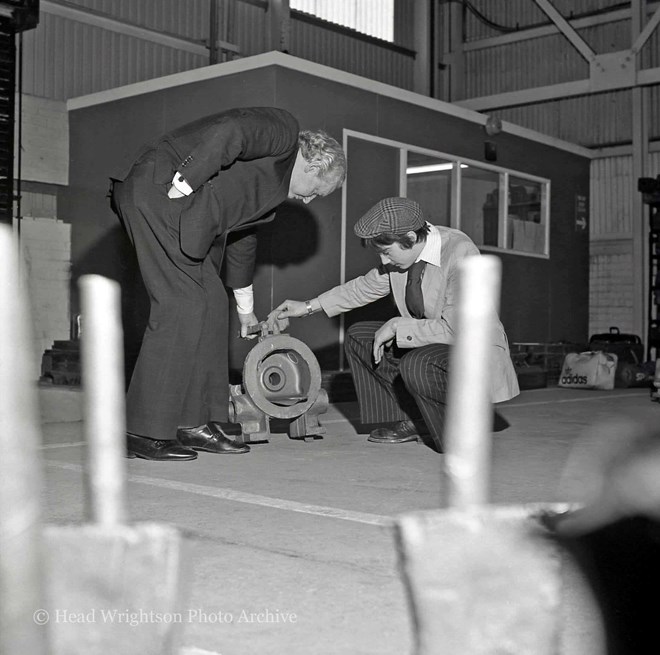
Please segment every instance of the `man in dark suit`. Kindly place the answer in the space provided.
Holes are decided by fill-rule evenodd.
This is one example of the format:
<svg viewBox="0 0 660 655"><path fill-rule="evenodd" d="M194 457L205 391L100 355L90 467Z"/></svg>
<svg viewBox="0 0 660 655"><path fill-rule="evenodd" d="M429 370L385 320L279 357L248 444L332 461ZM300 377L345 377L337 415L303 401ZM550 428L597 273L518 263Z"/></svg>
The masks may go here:
<svg viewBox="0 0 660 655"><path fill-rule="evenodd" d="M127 175L113 181L112 204L135 248L140 269L151 303L149 320L127 394L127 433L128 455L151 460L195 460L198 450L216 453L245 453L250 447L228 438L235 426L228 424L228 301L224 283L234 290L242 336L247 336L248 328L258 322L253 311L252 286L256 249L255 226L273 220L276 208L288 198L308 203L316 197L330 194L344 183L346 164L341 146L324 132L300 131L295 117L281 109L261 107L235 109L203 118L169 132L144 148ZM223 284L219 273L224 261L226 271Z"/></svg>

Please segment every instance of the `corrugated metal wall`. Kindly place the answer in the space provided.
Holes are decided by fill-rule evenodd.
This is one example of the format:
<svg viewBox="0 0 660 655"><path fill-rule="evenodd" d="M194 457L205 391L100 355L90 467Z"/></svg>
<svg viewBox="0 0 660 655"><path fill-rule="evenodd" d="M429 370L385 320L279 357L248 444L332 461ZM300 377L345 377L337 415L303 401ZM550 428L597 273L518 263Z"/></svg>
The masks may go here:
<svg viewBox="0 0 660 655"><path fill-rule="evenodd" d="M595 239L613 237L632 237L633 223L632 219L633 195L637 193L637 181L633 177L632 156L626 155L594 159L591 166L591 237ZM654 177L660 174L660 152L653 152L649 154L647 177Z"/></svg>
<svg viewBox="0 0 660 655"><path fill-rule="evenodd" d="M582 79L588 76L588 64L564 38L557 34L495 47L466 52L465 58L465 97L475 97ZM551 61L553 65L539 67L536 62Z"/></svg>
<svg viewBox="0 0 660 655"><path fill-rule="evenodd" d="M465 81L466 98L506 92L520 89L585 79L589 76L589 64L564 36L558 33L532 39L466 52L465 63L466 68ZM582 29L577 31L596 54L604 54L629 49L632 43L630 20L626 20ZM655 32L642 49L641 67L658 66L660 36ZM537 62L551 62L552 65L539 66Z"/></svg>
<svg viewBox="0 0 660 655"><path fill-rule="evenodd" d="M470 0L470 4L485 17L499 26L507 27L510 31L549 24L549 20L545 13L531 0ZM562 16L569 18L600 14L609 10L622 8L627 3L623 3L619 0L552 0L552 3ZM465 11L465 33L467 42L498 36L507 32L495 28L478 19L473 12Z"/></svg>
<svg viewBox="0 0 660 655"><path fill-rule="evenodd" d="M610 326L618 326L622 332L634 331L633 321L635 298L642 298L645 289L635 288L633 271L638 270L646 279L645 262L634 257L634 215L633 196L638 193L633 171L632 156L627 155L595 159L591 164L590 254L590 333L607 332ZM660 172L660 152L652 152L649 157L647 176L656 177Z"/></svg>
<svg viewBox="0 0 660 655"><path fill-rule="evenodd" d="M633 190L636 186L632 178L632 156L619 156L593 160L591 167L591 208L590 235L592 239L613 238L632 238L632 196Z"/></svg>
<svg viewBox="0 0 660 655"><path fill-rule="evenodd" d="M37 29L25 33L23 37L23 93L58 100L62 100L148 79L199 67L208 64L208 58L132 37L125 36L100 28L69 20L43 12Z"/></svg>
<svg viewBox="0 0 660 655"><path fill-rule="evenodd" d="M570 98L542 103L498 110L491 112L503 119L558 138L589 147L600 147L625 143L630 143L632 126L631 99L630 91L624 90Z"/></svg>
<svg viewBox="0 0 660 655"><path fill-rule="evenodd" d="M210 11L209 0L159 0L67 0L67 4L76 6L110 15L118 19L148 28L160 31L200 40L208 38L208 26ZM49 0L42 0L42 11Z"/></svg>
<svg viewBox="0 0 660 655"><path fill-rule="evenodd" d="M209 0L76 0L61 4L54 0L42 0L39 25L36 29L25 32L23 38L23 93L60 100L209 65L209 56L153 42L58 15L58 8L67 6L94 12L165 34L193 40L199 45L207 43L209 35ZM414 57L388 47L386 42L366 39L295 19L295 11L291 23L290 54L407 89L412 89ZM249 56L269 50L269 28L266 1L223 0L220 4L218 38L238 46L240 56ZM410 35L411 20L407 19L396 32ZM400 17L402 5L398 5Z"/></svg>
<svg viewBox="0 0 660 655"><path fill-rule="evenodd" d="M236 0L232 0L234 4L234 19L230 27L229 41L239 46L240 56L251 56L268 50L268 24L266 18L265 3L261 6Z"/></svg>
<svg viewBox="0 0 660 655"><path fill-rule="evenodd" d="M465 99L587 79L589 75L589 64L562 34L556 34L465 52ZM556 137L590 147L596 147L631 142L631 92L623 90L492 111L501 118ZM524 27L549 22L547 18L532 0L472 0L472 4L499 24ZM598 55L629 49L632 45L631 20L625 19L584 28L577 31ZM603 13L606 9L625 7L622 3L606 0L581 0L577 2L552 2L564 17ZM660 138L660 87L654 86L647 89L649 108L649 135L651 139ZM640 65L643 69L660 66L660 32L656 29L641 51ZM476 19L472 13L467 10L465 28L468 42L503 34ZM539 65L548 62L552 65Z"/></svg>
<svg viewBox="0 0 660 655"><path fill-rule="evenodd" d="M410 55L386 48L382 45L357 38L350 38L341 33L323 29L319 26L300 21L292 20L291 55L319 63L405 89L412 90L413 82L414 58Z"/></svg>

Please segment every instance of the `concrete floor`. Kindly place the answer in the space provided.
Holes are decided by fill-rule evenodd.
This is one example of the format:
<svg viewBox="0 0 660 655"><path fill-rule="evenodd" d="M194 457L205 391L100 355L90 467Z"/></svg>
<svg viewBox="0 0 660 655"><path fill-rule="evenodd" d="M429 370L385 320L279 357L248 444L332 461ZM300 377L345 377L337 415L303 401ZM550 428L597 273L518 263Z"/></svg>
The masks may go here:
<svg viewBox="0 0 660 655"><path fill-rule="evenodd" d="M357 405L349 402L332 405L320 420L327 429L325 438L309 442L292 441L284 434L274 434L269 443L253 445L251 454L239 456L200 455L195 462L161 463L127 459L131 520L166 522L180 528L189 537L193 563L190 598L183 600L182 651L189 655L210 651L222 655L260 654L399 655L413 651L413 629L393 536L392 519L405 512L446 507L442 469L443 457L416 443L393 445L370 444L356 428ZM512 426L493 436L492 503L504 504L573 501L586 475L581 465L598 446L598 432L584 433L589 424L627 416L657 421L660 405L649 400L649 390L578 391L550 388L523 392L519 397L498 407ZM44 520L50 524L81 523L84 511L82 473L85 451L79 392L41 389L45 461ZM561 651L563 655L603 655L598 619L585 608L578 584L564 623Z"/></svg>

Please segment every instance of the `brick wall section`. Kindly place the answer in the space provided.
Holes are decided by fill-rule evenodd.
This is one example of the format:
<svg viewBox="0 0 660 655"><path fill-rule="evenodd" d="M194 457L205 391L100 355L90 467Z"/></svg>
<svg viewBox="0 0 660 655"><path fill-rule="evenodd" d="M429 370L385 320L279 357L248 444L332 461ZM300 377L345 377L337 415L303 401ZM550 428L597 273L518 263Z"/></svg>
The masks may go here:
<svg viewBox="0 0 660 655"><path fill-rule="evenodd" d="M71 226L57 219L45 217L25 217L21 220L20 231L21 252L23 259L23 280L29 297L34 339L34 380L39 378L41 358L45 350L51 348L54 340L66 340L70 338L70 302L69 298L71 247Z"/></svg>
<svg viewBox="0 0 660 655"><path fill-rule="evenodd" d="M633 263L632 254L632 239L612 239L610 240L592 240L590 246L590 311L589 322L590 334L608 332L611 326L616 326L623 332L633 332L633 297L636 292L633 287L633 266L643 266L642 262Z"/></svg>
<svg viewBox="0 0 660 655"><path fill-rule="evenodd" d="M41 359L44 351L52 347L53 341L70 339L70 304L69 295L71 251L71 226L57 219L57 199L55 193L26 191L22 188L20 210L20 241L23 260L23 281L29 297L34 339L34 380L39 378ZM23 181L62 186L68 184L69 150L68 115L65 102L32 96L24 95L16 99L16 109L21 104L20 147L20 171L18 166L19 124L16 121L15 142L16 150L15 175ZM14 228L19 231L15 221Z"/></svg>
<svg viewBox="0 0 660 655"><path fill-rule="evenodd" d="M24 180L62 185L68 185L69 147L69 138L68 115L65 102L32 96L22 95L21 158L20 177ZM16 125L15 144L17 150L19 142L17 121ZM14 175L19 176L18 167Z"/></svg>

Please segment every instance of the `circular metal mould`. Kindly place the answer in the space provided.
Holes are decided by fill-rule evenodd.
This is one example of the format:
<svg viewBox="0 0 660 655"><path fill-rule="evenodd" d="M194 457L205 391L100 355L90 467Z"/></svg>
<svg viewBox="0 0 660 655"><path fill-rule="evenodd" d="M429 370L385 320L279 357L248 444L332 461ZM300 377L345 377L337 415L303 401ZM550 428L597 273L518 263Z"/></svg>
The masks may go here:
<svg viewBox="0 0 660 655"><path fill-rule="evenodd" d="M257 407L267 415L277 418L294 418L303 414L314 404L321 388L321 373L318 361L308 346L299 340L287 335L274 335L260 340L248 353L243 369L243 382L246 392Z"/></svg>

